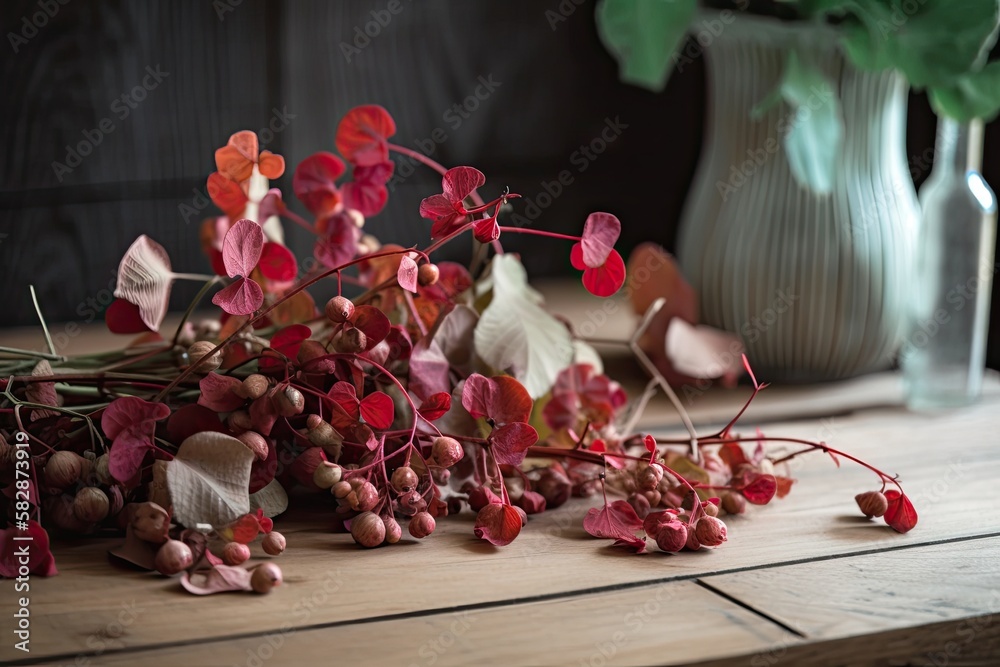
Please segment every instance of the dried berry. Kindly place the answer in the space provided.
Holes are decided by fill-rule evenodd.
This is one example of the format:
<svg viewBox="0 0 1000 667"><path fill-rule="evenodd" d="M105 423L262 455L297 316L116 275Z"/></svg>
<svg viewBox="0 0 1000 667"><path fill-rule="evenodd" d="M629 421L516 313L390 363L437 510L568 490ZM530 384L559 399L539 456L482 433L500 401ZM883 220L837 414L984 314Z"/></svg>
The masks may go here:
<svg viewBox="0 0 1000 667"><path fill-rule="evenodd" d="M325 449L332 448L336 448L338 453L343 442L343 437L327 422L323 420L318 415L312 414L307 418L307 436L310 442Z"/></svg>
<svg viewBox="0 0 1000 667"><path fill-rule="evenodd" d="M218 369L221 365L223 360L222 350L217 350L213 351L216 345L208 341L197 341L189 347L187 351L190 363L194 368L194 372L206 374Z"/></svg>
<svg viewBox="0 0 1000 667"><path fill-rule="evenodd" d="M442 436L435 439L432 448L432 457L438 465L445 468L449 468L461 461L464 455L464 450L462 446L456 439L446 436Z"/></svg>
<svg viewBox="0 0 1000 667"><path fill-rule="evenodd" d="M325 306L325 312L326 316L331 322L338 323L343 323L348 321L352 318L355 308L353 302L345 297L341 296L337 296L330 299Z"/></svg>
<svg viewBox="0 0 1000 667"><path fill-rule="evenodd" d="M638 480L638 485L641 490L656 490L663 477L663 468L658 464L654 463L649 465L639 473Z"/></svg>
<svg viewBox="0 0 1000 667"><path fill-rule="evenodd" d="M268 443L266 439L255 431L247 430L236 437L253 452L259 460L266 460L268 456L269 450Z"/></svg>
<svg viewBox="0 0 1000 667"><path fill-rule="evenodd" d="M695 531L697 541L702 545L708 547L716 547L727 541L727 529L725 523L721 520L712 516L704 516L696 522Z"/></svg>
<svg viewBox="0 0 1000 667"><path fill-rule="evenodd" d="M343 469L340 465L327 461L323 461L318 465L313 474L313 481L320 489L329 489L342 480Z"/></svg>
<svg viewBox="0 0 1000 667"><path fill-rule="evenodd" d="M181 541L171 539L164 543L157 552L154 561L155 569L162 574L169 576L176 574L190 567L194 561L193 554L189 546Z"/></svg>
<svg viewBox="0 0 1000 667"><path fill-rule="evenodd" d="M382 519L376 514L367 510L354 518L351 523L351 534L355 542L365 547L371 548L379 546L385 540L386 530L385 525Z"/></svg>
<svg viewBox="0 0 1000 667"><path fill-rule="evenodd" d="M56 451L49 459L44 468L44 474L46 485L53 489L63 490L78 482L82 476L84 459L75 452L67 451Z"/></svg>
<svg viewBox="0 0 1000 667"><path fill-rule="evenodd" d="M110 473L109 468L110 455L106 453L96 458L92 467L92 472L97 483L104 485L111 485L114 481Z"/></svg>
<svg viewBox="0 0 1000 667"><path fill-rule="evenodd" d="M886 497L883 493L876 491L870 491L856 495L855 499L859 508L864 515L869 518L883 516L888 509L888 501Z"/></svg>
<svg viewBox="0 0 1000 667"><path fill-rule="evenodd" d="M655 539L658 547L665 552L674 553L678 552L688 544L688 529L686 523L674 518L665 523L659 524Z"/></svg>
<svg viewBox="0 0 1000 667"><path fill-rule="evenodd" d="M640 519L644 519L650 511L650 503L645 495L637 494L633 494L628 497L627 501L633 508Z"/></svg>
<svg viewBox="0 0 1000 667"><path fill-rule="evenodd" d="M363 482L354 492L357 498L357 507L353 508L359 511L366 512L375 508L379 501L379 493L375 486L369 482Z"/></svg>
<svg viewBox="0 0 1000 667"><path fill-rule="evenodd" d="M713 517L717 517L719 513L719 506L710 502L706 501L702 503L702 507L706 515Z"/></svg>
<svg viewBox="0 0 1000 667"><path fill-rule="evenodd" d="M383 521L385 529L385 542L389 544L395 544L401 539L402 531L400 524L393 517L383 517Z"/></svg>
<svg viewBox="0 0 1000 667"><path fill-rule="evenodd" d="M273 402L278 414L284 417L290 417L299 414L303 411L305 404L305 400L303 394L297 389L289 385L275 392Z"/></svg>
<svg viewBox="0 0 1000 667"><path fill-rule="evenodd" d="M418 270L418 283L422 286L427 286L435 284L438 280L440 275L440 271L437 265L430 263L425 263L420 266Z"/></svg>
<svg viewBox="0 0 1000 667"><path fill-rule="evenodd" d="M431 534L434 530L436 526L435 520L428 512L418 512L409 522L408 530L411 536L421 539Z"/></svg>
<svg viewBox="0 0 1000 667"><path fill-rule="evenodd" d="M74 513L79 520L88 523L97 523L108 516L110 505L109 498L101 489L94 487L83 487L75 496L73 506Z"/></svg>
<svg viewBox="0 0 1000 667"><path fill-rule="evenodd" d="M353 490L349 481L342 481L335 483L331 488L331 493L338 499L346 498Z"/></svg>
<svg viewBox="0 0 1000 667"><path fill-rule="evenodd" d="M286 539L281 533L272 530L263 537L262 544L262 548L267 555L276 556L284 552L286 545Z"/></svg>
<svg viewBox="0 0 1000 667"><path fill-rule="evenodd" d="M282 581L282 573L280 568L274 563L264 563L253 569L250 581L252 589L257 593L262 594L268 593L275 587L281 585Z"/></svg>
<svg viewBox="0 0 1000 667"><path fill-rule="evenodd" d="M238 566L245 562L250 558L251 554L250 548L246 545L238 542L229 542L224 547L222 551L222 559L225 564L232 566Z"/></svg>
<svg viewBox="0 0 1000 667"><path fill-rule="evenodd" d="M337 344L338 350L342 352L354 353L363 351L367 345L367 337L361 330L354 327L348 327L342 334Z"/></svg>
<svg viewBox="0 0 1000 667"><path fill-rule="evenodd" d="M238 433L249 430L253 428L253 422L248 412L244 410L238 410L231 413L227 419L227 423L231 431Z"/></svg>
<svg viewBox="0 0 1000 667"><path fill-rule="evenodd" d="M723 510L730 514L742 514L746 512L747 501L740 493L727 492L721 496L721 505Z"/></svg>
<svg viewBox="0 0 1000 667"><path fill-rule="evenodd" d="M151 502L146 502L133 506L130 525L135 536L145 541L157 544L162 544L167 541L170 522L168 512L158 504Z"/></svg>
<svg viewBox="0 0 1000 667"><path fill-rule="evenodd" d="M244 398L254 400L261 397L267 392L269 384L267 378L260 374L255 373L248 376L243 380L241 385L234 390L234 393Z"/></svg>
<svg viewBox="0 0 1000 667"><path fill-rule="evenodd" d="M393 473L391 479L391 483L395 491L399 493L410 491L416 488L419 480L417 475L411 467L404 466L396 469Z"/></svg>

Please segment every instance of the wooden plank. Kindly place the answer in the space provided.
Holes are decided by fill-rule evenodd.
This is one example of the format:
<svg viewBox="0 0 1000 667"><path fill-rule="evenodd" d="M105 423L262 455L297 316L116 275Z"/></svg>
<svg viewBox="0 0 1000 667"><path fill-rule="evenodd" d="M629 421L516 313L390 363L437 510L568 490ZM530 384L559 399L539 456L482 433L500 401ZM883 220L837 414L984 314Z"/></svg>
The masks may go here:
<svg viewBox="0 0 1000 667"><path fill-rule="evenodd" d="M684 664L696 659L747 654L796 639L793 634L691 582L676 583L480 610L463 610L424 616L267 634L192 645L158 646L153 650L129 651L103 656L91 664L115 665L244 664L321 664L333 659L336 664L385 665L558 664L605 665ZM492 585L485 570L480 585ZM299 599L305 607L312 599L306 594ZM308 610L301 612L304 623L310 623Z"/></svg>
<svg viewBox="0 0 1000 667"><path fill-rule="evenodd" d="M982 501L995 496L995 481L1000 475L1000 455L995 428L996 400L934 420L898 411L878 411L827 424L804 422L773 427L772 432L813 436L826 427L829 440L890 470L901 472L921 516L919 527L907 535L897 535L880 523L858 520L852 495L873 486L871 474L848 465L838 472L826 457L807 458L792 472L800 481L790 497L746 516L729 518L730 543L713 552L668 557L655 553L637 557L588 538L579 526L586 502L536 516L513 544L500 550L471 537L473 517L467 513L440 521L437 533L423 542L361 552L346 535L331 535L324 529L323 508L315 506L310 515L278 519L278 528L288 536L289 550L280 560L288 583L266 598L247 596L234 605L231 597L194 598L181 591L177 582L152 575L112 570L103 553L115 540L90 540L55 550L62 575L49 580L32 579L34 627L40 654L96 650L86 642L104 631L133 599L143 609L134 623L106 644L109 649L224 636L239 632L269 632L294 615L294 605L306 593L332 579L340 584L336 600L318 606L311 622L329 624L378 616L510 601L540 595L560 595L588 589L685 579L838 555L849 555L1000 532L1000 504ZM407 586L381 583L397 581L391 573L408 573ZM10 621L2 621L0 631L7 632Z"/></svg>

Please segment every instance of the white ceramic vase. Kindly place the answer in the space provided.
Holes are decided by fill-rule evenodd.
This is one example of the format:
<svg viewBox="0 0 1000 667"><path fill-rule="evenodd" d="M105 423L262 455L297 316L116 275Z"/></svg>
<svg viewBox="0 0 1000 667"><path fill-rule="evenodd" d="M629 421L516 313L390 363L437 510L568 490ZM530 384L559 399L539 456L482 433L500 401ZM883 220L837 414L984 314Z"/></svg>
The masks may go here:
<svg viewBox="0 0 1000 667"><path fill-rule="evenodd" d="M787 381L812 381L844 378L889 367L905 335L907 291L911 285L919 209L905 154L907 83L895 72L860 72L838 50L832 29L740 16L715 37L705 50L708 74L708 105L704 145L695 179L682 216L678 254L685 274L700 295L702 321L740 334L759 378ZM751 110L775 90L781 79L785 54L792 45L810 50L838 94L844 121L844 139L831 194L818 195L795 181L782 145L783 134L796 121L789 107L779 102L758 118L751 118Z"/></svg>

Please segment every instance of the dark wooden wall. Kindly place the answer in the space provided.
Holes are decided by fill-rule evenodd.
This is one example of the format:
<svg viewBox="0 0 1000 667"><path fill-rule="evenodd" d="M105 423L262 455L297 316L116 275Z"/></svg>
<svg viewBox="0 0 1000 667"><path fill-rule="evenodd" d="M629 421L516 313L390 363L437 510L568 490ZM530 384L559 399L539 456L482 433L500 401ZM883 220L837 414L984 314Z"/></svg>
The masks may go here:
<svg viewBox="0 0 1000 667"><path fill-rule="evenodd" d="M589 210L614 210L625 223L624 248L650 238L670 246L700 145L704 87L703 61L698 57L673 77L665 93L657 95L618 83L615 65L597 40L591 0L556 22L559 0L466 1L400 0L400 8L359 51L343 52L373 18L385 18L389 0L294 0L108 0L39 0L58 9L35 34L23 24L42 10L38 0L5 1L1 7L3 92L0 96L0 270L5 283L0 326L35 322L26 285L35 284L50 322L84 321L101 316L121 254L139 233L146 233L167 247L176 271L208 271L197 241L198 216L189 212L201 202L214 151L236 130L280 127L266 147L285 156L291 166L315 150L332 150L336 122L350 106L372 102L386 106L398 121L398 141L413 148L440 127L447 138L432 155L447 165L472 164L488 174L487 193L507 186L534 199L565 168L575 177L536 222L563 231L577 231ZM395 188L385 212L367 224L376 236L407 244L425 240L428 226L415 213L420 199L437 190L438 176L419 169ZM562 245L504 240L507 246L532 250L524 256L533 274L566 272L569 261ZM912 97L908 155L918 157L933 144L934 120L922 96ZM579 173L573 151L599 134L608 117L628 125L606 151ZM481 78L500 83L465 119L446 112L476 91ZM101 141L68 174L52 163L66 163L67 150L89 136ZM1000 185L1000 133L990 129L985 176ZM290 229L290 246L301 259L312 253L304 233ZM144 81L151 87L133 110L118 99ZM195 287L182 283L175 288L173 308L185 306ZM1000 345L992 345L992 365L1000 365ZM290 195L290 174L277 184ZM165 73L156 84L146 68ZM994 307L994 342L999 328Z"/></svg>

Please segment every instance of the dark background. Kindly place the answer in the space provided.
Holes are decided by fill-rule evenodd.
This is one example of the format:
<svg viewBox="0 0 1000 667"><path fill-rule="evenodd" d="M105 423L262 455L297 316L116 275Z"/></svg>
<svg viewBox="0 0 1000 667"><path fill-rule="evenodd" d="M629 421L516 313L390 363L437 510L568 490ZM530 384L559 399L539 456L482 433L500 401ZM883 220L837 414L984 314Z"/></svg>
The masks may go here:
<svg viewBox="0 0 1000 667"><path fill-rule="evenodd" d="M205 179L214 168L214 152L235 131L288 122L264 147L285 156L289 168L277 184L290 198L293 166L315 150L332 150L336 123L349 108L362 103L383 104L397 120L396 142L426 151L436 127L448 138L431 155L447 166L470 164L487 173L484 196L495 196L506 185L532 199L565 168L575 178L534 223L549 229L577 234L590 210L609 210L623 221L622 251L649 239L673 248L678 218L698 156L704 107L704 63L701 57L674 73L665 92L656 94L618 83L615 63L597 39L593 1L549 0L483 1L401 0L403 9L358 51L345 47L389 1L264 0L134 1L40 0L59 11L34 33L23 22L43 10L37 2L5 2L1 8L3 93L0 97L0 263L4 285L0 326L35 323L27 286L34 283L49 322L85 322L95 317L86 301L107 302L121 254L141 232L166 246L176 271L209 273L198 242L198 223L215 209L191 210L204 202ZM429 225L416 214L419 199L439 191L438 175L420 168L393 189L387 209L365 227L385 242L426 243ZM923 94L911 94L907 152L918 185L929 173L935 121ZM570 271L564 243L507 235L504 247L528 250L523 259L534 277ZM583 173L570 158L579 146L598 136L609 117L628 127ZM67 145L76 145L106 117L115 127L72 172L57 177L52 162L66 162ZM124 119L117 99L142 82L147 66L168 73ZM474 93L482 77L500 83L458 126L449 109ZM1000 135L993 126L987 132L985 177L1000 185ZM1000 290L994 290L990 366L1000 366ZM290 246L301 261L312 253L306 233L286 223ZM177 283L171 308L184 308L198 287L194 283ZM10 33L23 35L28 42L12 45Z"/></svg>

